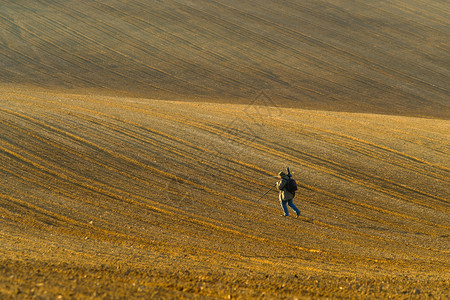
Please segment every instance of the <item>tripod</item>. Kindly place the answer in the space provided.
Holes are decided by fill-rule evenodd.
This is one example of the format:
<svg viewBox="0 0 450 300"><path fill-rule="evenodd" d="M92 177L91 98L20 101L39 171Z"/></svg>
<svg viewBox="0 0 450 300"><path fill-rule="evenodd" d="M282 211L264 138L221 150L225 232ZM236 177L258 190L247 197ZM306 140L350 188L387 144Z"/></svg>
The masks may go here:
<svg viewBox="0 0 450 300"><path fill-rule="evenodd" d="M266 195L278 184L276 182L272 187L259 198L256 202L258 202Z"/></svg>

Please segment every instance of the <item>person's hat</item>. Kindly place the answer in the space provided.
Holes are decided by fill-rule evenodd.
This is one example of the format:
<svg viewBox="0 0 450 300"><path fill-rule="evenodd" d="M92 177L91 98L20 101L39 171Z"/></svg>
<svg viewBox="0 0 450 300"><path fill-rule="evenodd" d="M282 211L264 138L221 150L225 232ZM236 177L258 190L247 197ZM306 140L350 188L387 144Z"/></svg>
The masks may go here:
<svg viewBox="0 0 450 300"><path fill-rule="evenodd" d="M278 173L278 177L281 178L282 178L287 175L282 171Z"/></svg>

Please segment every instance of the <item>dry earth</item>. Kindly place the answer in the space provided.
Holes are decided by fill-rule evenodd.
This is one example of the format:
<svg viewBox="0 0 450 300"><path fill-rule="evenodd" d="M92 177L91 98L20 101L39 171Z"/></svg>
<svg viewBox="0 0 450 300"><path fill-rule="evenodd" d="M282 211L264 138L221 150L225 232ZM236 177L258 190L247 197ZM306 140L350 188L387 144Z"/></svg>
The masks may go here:
<svg viewBox="0 0 450 300"><path fill-rule="evenodd" d="M314 1L310 3L254 1L14 1L0 4L0 267L0 299L161 299L344 298L449 299L450 290L450 183L449 58L449 9L446 1ZM302 212L301 219L283 218L275 189L258 200L274 183L272 175L289 165L301 186L294 201Z"/></svg>
<svg viewBox="0 0 450 300"><path fill-rule="evenodd" d="M82 296L158 296L177 297L210 296L214 298L316 296L350 297L368 295L380 297L411 295L441 297L449 293L449 166L449 121L405 117L301 110L251 105L215 104L33 92L3 90L1 113L1 247L1 294L9 296L77 297ZM296 201L302 212L302 219L282 218L275 190L257 203L257 198L273 184L273 179L262 179L287 165L291 166L302 185Z"/></svg>

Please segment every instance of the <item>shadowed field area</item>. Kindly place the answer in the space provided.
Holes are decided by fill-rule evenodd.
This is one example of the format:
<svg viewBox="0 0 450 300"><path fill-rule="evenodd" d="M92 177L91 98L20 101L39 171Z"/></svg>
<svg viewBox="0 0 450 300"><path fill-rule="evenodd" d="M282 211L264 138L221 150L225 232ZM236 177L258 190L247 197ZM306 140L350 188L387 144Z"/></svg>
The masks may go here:
<svg viewBox="0 0 450 300"><path fill-rule="evenodd" d="M177 299L416 298L443 298L450 294L450 187L450 126L448 104L449 62L448 58L449 10L445 1L351 1L315 1L310 3L259 1L258 5L250 1L41 1L14 1L0 6L0 298L89 299L118 298ZM289 165L300 187L294 202L302 211L300 218L283 216L275 189L259 199L276 181L271 177Z"/></svg>
<svg viewBox="0 0 450 300"><path fill-rule="evenodd" d="M114 94L119 93L165 99L192 99L196 100L245 103L262 90L269 90L282 106L347 111L449 117L449 7L446 1L348 1L325 0L302 3L298 1L257 1L213 1L207 0L185 1L151 1L145 0L127 1L109 0L35 1L21 0L2 3L0 9L0 82L58 89L63 88Z"/></svg>

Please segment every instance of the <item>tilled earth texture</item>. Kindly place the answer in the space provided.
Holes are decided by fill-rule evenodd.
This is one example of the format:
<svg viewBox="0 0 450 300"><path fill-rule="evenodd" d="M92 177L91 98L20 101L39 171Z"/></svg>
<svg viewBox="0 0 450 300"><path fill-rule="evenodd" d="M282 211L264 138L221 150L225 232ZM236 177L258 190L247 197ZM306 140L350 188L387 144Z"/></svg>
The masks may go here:
<svg viewBox="0 0 450 300"><path fill-rule="evenodd" d="M94 1L16 1L0 2L0 299L450 299L450 200L449 25L450 15L447 1L285 1L146 1ZM289 167L299 186L294 201L302 215L283 217L273 176Z"/></svg>

